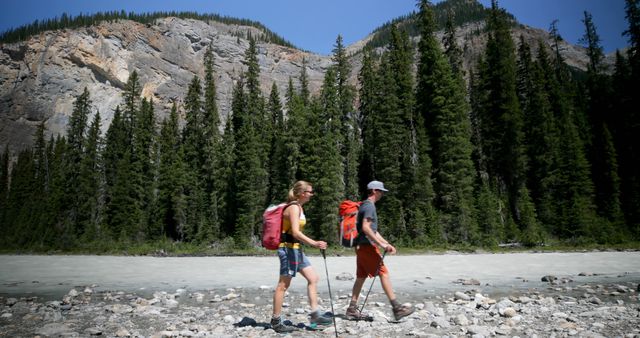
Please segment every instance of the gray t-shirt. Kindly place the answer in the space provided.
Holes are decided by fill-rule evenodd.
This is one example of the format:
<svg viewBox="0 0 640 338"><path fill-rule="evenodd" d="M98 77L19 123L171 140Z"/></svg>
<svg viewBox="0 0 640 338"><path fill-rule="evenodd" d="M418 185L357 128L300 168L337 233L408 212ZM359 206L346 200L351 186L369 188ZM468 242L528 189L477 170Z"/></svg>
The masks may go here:
<svg viewBox="0 0 640 338"><path fill-rule="evenodd" d="M370 227L374 233L377 233L378 225L378 221L376 209L375 204L369 200L364 200L360 206L357 216L356 224L358 232L358 236L356 242L358 244L372 244L366 236L362 230L362 222L365 217L371 219L371 223Z"/></svg>

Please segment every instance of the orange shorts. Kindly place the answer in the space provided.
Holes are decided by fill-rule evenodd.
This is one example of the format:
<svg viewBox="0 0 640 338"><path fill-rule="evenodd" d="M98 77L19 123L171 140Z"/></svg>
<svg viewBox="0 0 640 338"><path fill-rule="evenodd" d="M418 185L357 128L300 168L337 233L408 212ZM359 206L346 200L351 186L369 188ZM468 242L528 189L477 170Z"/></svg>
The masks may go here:
<svg viewBox="0 0 640 338"><path fill-rule="evenodd" d="M388 271L382 260L382 256L377 246L365 244L356 246L357 266L357 270L356 274L357 278L373 277L377 275L388 275Z"/></svg>

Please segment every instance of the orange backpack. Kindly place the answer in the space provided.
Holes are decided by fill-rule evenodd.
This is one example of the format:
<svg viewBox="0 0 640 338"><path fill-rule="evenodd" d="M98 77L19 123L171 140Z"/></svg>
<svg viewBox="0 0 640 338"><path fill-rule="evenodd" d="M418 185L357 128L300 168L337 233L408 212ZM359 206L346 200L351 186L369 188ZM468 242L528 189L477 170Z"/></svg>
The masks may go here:
<svg viewBox="0 0 640 338"><path fill-rule="evenodd" d="M339 226L340 239L342 246L347 247L353 247L358 243L353 243L358 236L357 226L356 226L358 210L362 202L356 202L348 200L344 200L339 206L340 223Z"/></svg>

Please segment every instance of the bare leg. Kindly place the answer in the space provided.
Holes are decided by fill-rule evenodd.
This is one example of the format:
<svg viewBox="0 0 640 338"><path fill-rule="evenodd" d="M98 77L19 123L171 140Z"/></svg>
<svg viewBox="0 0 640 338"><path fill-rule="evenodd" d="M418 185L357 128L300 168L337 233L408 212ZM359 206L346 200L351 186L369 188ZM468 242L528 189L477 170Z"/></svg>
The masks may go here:
<svg viewBox="0 0 640 338"><path fill-rule="evenodd" d="M286 291L289 287L291 282L292 276L279 276L279 280L274 293L273 302L273 317L279 317L281 313L283 301L284 301L284 296Z"/></svg>
<svg viewBox="0 0 640 338"><path fill-rule="evenodd" d="M395 294L393 290L392 285L390 278L388 274L383 274L379 276L382 287L387 296L389 300L395 300L396 298Z"/></svg>
<svg viewBox="0 0 640 338"><path fill-rule="evenodd" d="M354 283L352 291L351 304L357 304L357 302L363 286L366 280L366 276L365 278L356 278L355 282Z"/></svg>
<svg viewBox="0 0 640 338"><path fill-rule="evenodd" d="M319 277L315 271L311 266L308 266L299 271L306 279L308 283L307 288L308 296L311 309L312 312L318 308L317 285L319 280Z"/></svg>

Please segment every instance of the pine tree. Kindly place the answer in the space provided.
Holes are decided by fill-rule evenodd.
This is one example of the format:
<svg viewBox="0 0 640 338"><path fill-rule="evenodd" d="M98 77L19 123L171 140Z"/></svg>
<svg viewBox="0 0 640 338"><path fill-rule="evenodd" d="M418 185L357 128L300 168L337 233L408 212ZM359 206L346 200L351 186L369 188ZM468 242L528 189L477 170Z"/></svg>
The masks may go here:
<svg viewBox="0 0 640 338"><path fill-rule="evenodd" d="M174 101L169 117L164 119L160 130L159 145L158 196L158 219L154 222L156 229L151 235L162 236L176 240L180 239L180 235L183 231L186 221L188 210L186 204L185 186L186 184L186 170L183 158L183 150L178 123L177 107Z"/></svg>
<svg viewBox="0 0 640 338"><path fill-rule="evenodd" d="M511 36L504 9L500 9L494 0L487 22L487 28L489 35L483 63L480 69L480 85L484 93L478 96L482 99L478 113L482 138L482 153L486 156L489 175L497 178L499 183L498 188L506 193L508 197L510 214L520 226L520 209L518 203L519 190L524 187L525 178L526 160L523 143L524 138L522 113L520 109L516 89L516 71L515 48Z"/></svg>
<svg viewBox="0 0 640 338"><path fill-rule="evenodd" d="M149 225L156 203L156 182L157 162L154 153L156 139L155 120L155 115L153 105L153 101L149 101L143 98L135 119L136 123L134 127L133 142L131 188L135 194L134 198L139 201L141 211L139 222L135 224L132 233L137 241L144 241L149 230Z"/></svg>
<svg viewBox="0 0 640 338"><path fill-rule="evenodd" d="M628 72L622 67L617 66L614 78L617 78L618 88L614 92L622 94L623 104L621 111L623 115L621 124L625 127L619 128L621 136L617 144L620 157L621 189L621 198L628 228L636 239L640 238L640 176L637 169L636 163L640 162L640 141L637 136L640 132L640 116L637 112L637 108L640 104L640 99L634 90L640 86L640 2L636 0L626 0L625 12L629 27L623 34L628 37L629 47L627 54ZM625 82L624 78L626 73L628 77Z"/></svg>
<svg viewBox="0 0 640 338"><path fill-rule="evenodd" d="M186 173L186 179L187 181L185 189L187 207L186 222L181 229L180 235L180 239L188 242L201 240L197 235L202 232L199 230L206 225L206 200L205 183L203 179L202 174L204 159L202 150L205 144L204 137L204 132L202 96L202 91L200 79L195 75L190 84L184 101L185 106L186 122L183 132L184 160L187 166Z"/></svg>
<svg viewBox="0 0 640 338"><path fill-rule="evenodd" d="M78 96L74 103L74 109L71 116L69 124L69 129L67 133L68 149L66 152L66 175L67 181L65 191L66 219L64 222L66 227L71 227L75 236L80 236L85 233L84 225L86 225L85 219L90 215L81 214L80 205L85 202L84 197L79 193L80 181L81 162L84 156L84 151L86 134L91 106L90 95L88 90L85 86L83 93Z"/></svg>
<svg viewBox="0 0 640 338"><path fill-rule="evenodd" d="M259 129L264 119L264 100L260 92L259 77L259 66L257 60L257 50L255 40L250 39L249 47L244 55L248 68L245 74L246 93L243 94L243 101L234 104L234 129L236 145L234 156L235 160L234 171L236 212L234 238L238 247L245 247L249 246L257 233L263 209L267 201L267 170L265 162L267 146L261 142L263 131ZM234 102L241 99L234 97Z"/></svg>
<svg viewBox="0 0 640 338"><path fill-rule="evenodd" d="M87 242L104 239L104 234L101 227L103 220L103 200L102 196L104 187L103 164L101 156L102 139L100 135L101 121L99 112L96 112L87 132L84 147L84 153L80 165L78 184L79 216L78 223L80 228L84 230L84 234L83 242Z"/></svg>
<svg viewBox="0 0 640 338"><path fill-rule="evenodd" d="M287 118L285 122L284 142L286 155L285 162L285 172L286 192L290 188L297 179L303 179L304 177L301 173L301 146L307 130L312 130L307 124L309 112L309 108L305 103L302 90L299 94L294 90L292 81L290 78L287 94ZM303 68L300 75L301 89L307 86L305 74L306 70Z"/></svg>
<svg viewBox="0 0 640 338"><path fill-rule="evenodd" d="M6 242L10 247L17 248L27 247L30 243L32 234L32 219L34 206L33 199L40 192L37 184L35 163L33 153L30 148L19 152L10 176L11 178L7 200L7 208L5 218L9 225L5 234Z"/></svg>
<svg viewBox="0 0 640 338"><path fill-rule="evenodd" d="M469 108L465 100L465 95L460 78L452 72L451 66L440 49L435 37L435 24L430 2L423 0L420 5L421 38L419 46L420 62L418 69L418 110L421 116L429 119L432 124L424 127L431 132L433 149L431 153L434 166L435 188L440 217L448 239L451 243L473 243L478 236L474 217L473 182L473 164L471 158L471 132L468 114Z"/></svg>
<svg viewBox="0 0 640 338"><path fill-rule="evenodd" d="M344 139L340 134L341 126L341 114L336 67L331 67L326 71L320 97L312 100L309 114L307 114L305 135L301 140L300 169L300 177L310 182L319 193L314 197L309 207L309 218L313 220L311 229L313 238L317 238L330 242L337 238L337 229L335 225L339 222L337 212L338 206L345 193L343 159L340 153L340 141Z"/></svg>
<svg viewBox="0 0 640 338"><path fill-rule="evenodd" d="M0 153L0 233L6 234L8 230L6 227L7 223L5 219L8 207L7 203L7 199L9 184L9 158L10 156L8 144L7 143L1 155ZM4 235L0 241L3 246L6 245Z"/></svg>
<svg viewBox="0 0 640 338"><path fill-rule="evenodd" d="M277 87L274 81L272 85L267 109L270 116L270 124L272 128L269 162L269 182L268 203L277 203L286 197L290 184L287 174L286 159L288 155L286 150L287 145L285 139L285 125L283 109Z"/></svg>
<svg viewBox="0 0 640 338"><path fill-rule="evenodd" d="M367 183L373 180L375 176L374 159L375 149L378 142L374 142L377 129L376 124L377 117L376 112L376 103L378 91L376 71L371 50L365 49L363 56L362 66L358 78L360 84L359 99L360 104L359 108L360 114L359 127L361 131L362 139L362 150L359 161L358 176L360 180L359 185L359 190L363 196Z"/></svg>
<svg viewBox="0 0 640 338"><path fill-rule="evenodd" d="M603 63L604 55L597 32L590 13L584 11L585 33L581 41L586 44L589 61L587 69L587 77L586 90L589 122L592 127L592 137L589 149L589 155L592 165L592 177L595 187L595 200L599 215L613 223L617 231L622 224L622 216L620 204L620 191L617 160L617 153L609 131L610 115L611 116L609 99L611 95L610 90L610 78L604 73L605 69Z"/></svg>
<svg viewBox="0 0 640 338"><path fill-rule="evenodd" d="M518 52L518 92L525 122L525 141L529 164L527 177L532 200L537 207L540 219L548 226L557 222L556 216L557 212L553 192L557 190L557 179L559 137L555 119L549 99L543 71L551 70L545 46L541 42L538 48L537 62L533 62L530 47L521 36Z"/></svg>
<svg viewBox="0 0 640 338"><path fill-rule="evenodd" d="M143 168L146 163L143 159L145 146L145 139L143 135L135 136L142 131L135 128L144 128L139 124L149 121L137 122L141 117L149 115L149 106L145 107L145 112L140 114L140 85L135 70L129 78L125 86L124 99L125 107L121 117L117 108L112 122L107 132L105 154L105 168L107 188L107 199L106 212L108 228L114 238L125 241L134 240L143 240L141 230L146 228L146 221L143 198L144 194Z"/></svg>
<svg viewBox="0 0 640 338"><path fill-rule="evenodd" d="M400 34L396 29L392 28L393 35L395 39L389 47L389 51L383 54L379 72L380 79L379 90L376 100L375 122L375 129L371 131L369 135L374 135L375 139L368 141L376 143L370 156L373 160L373 178L384 182L390 191L380 203L378 207L379 224L384 224L384 236L391 241L400 244L407 236L406 226L404 218L401 199L403 195L399 188L403 181L401 165L407 144L409 129L403 124L406 110L402 110L400 93L408 95L412 92L410 87L408 93L401 91L397 73L399 64L394 62L399 60L406 61L406 58L402 58L405 46L401 44Z"/></svg>
<svg viewBox="0 0 640 338"><path fill-rule="evenodd" d="M342 125L340 130L339 139L344 170L345 198L357 199L359 195L358 190L358 178L357 176L358 160L360 149L360 137L357 122L358 118L353 107L356 89L347 82L351 72L351 67L343 45L342 36L339 35L334 46L332 60L333 60L336 73L337 92L340 114L340 118Z"/></svg>
<svg viewBox="0 0 640 338"><path fill-rule="evenodd" d="M220 235L221 222L218 210L218 195L220 190L224 189L218 179L220 167L219 160L220 143L221 139L219 131L220 121L216 100L216 87L214 77L214 61L213 56L212 47L210 44L205 53L204 62L205 68L204 87L203 118L204 146L202 150L203 154L202 175L204 178L204 190L206 202L205 210L206 216L206 221L204 226L199 229L201 233L197 236L203 243L210 243Z"/></svg>
<svg viewBox="0 0 640 338"><path fill-rule="evenodd" d="M447 20L445 26L445 32L443 38L442 43L444 47L444 53L447 57L449 61L451 67L452 73L456 76L461 75L459 76L464 76L463 61L463 53L459 46L457 45L456 40L456 34L455 30L453 13L450 10L447 14Z"/></svg>

